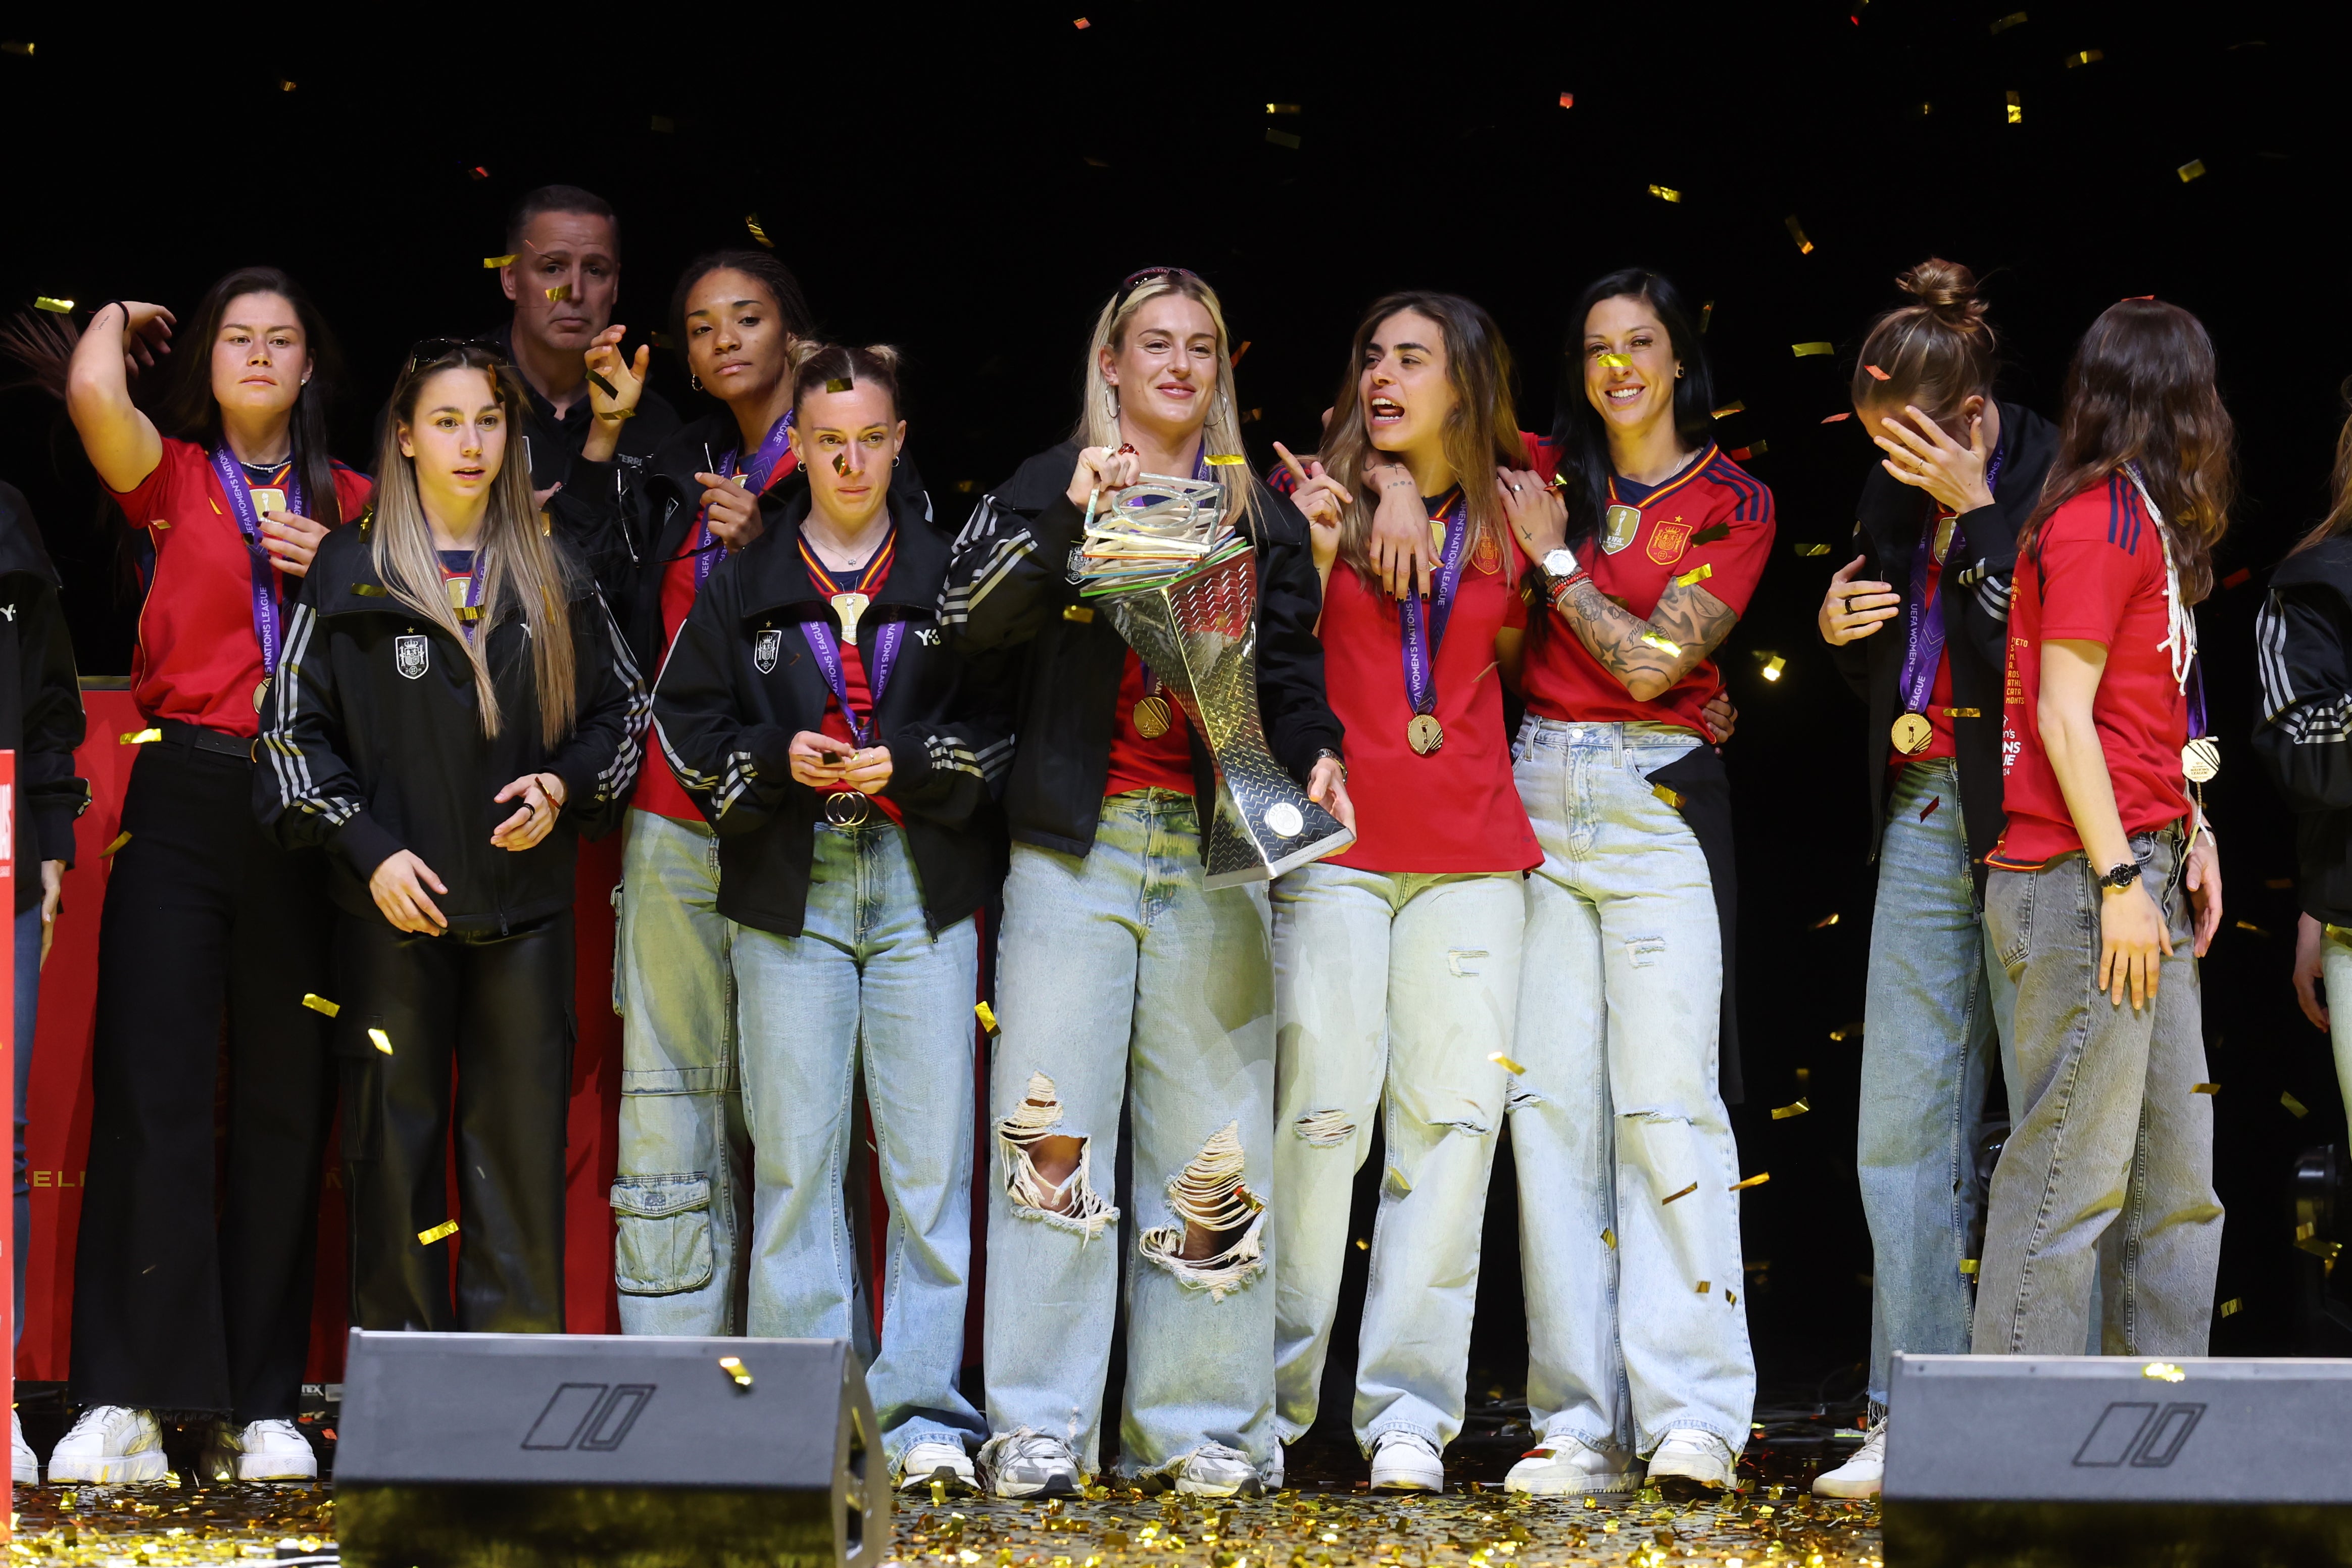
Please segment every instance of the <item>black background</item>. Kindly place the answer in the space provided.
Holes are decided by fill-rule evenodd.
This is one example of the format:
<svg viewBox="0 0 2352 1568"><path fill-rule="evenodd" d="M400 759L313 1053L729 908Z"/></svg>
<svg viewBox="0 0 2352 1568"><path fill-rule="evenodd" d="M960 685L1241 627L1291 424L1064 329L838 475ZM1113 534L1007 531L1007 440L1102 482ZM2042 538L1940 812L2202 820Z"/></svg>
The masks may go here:
<svg viewBox="0 0 2352 1568"><path fill-rule="evenodd" d="M184 311L230 266L270 261L305 280L341 334L353 374L335 422L341 455L372 469L367 423L409 341L495 325L504 208L541 182L580 183L613 199L625 220L621 321L650 331L688 255L743 241L755 212L834 335L908 349L912 442L945 517L1068 428L1087 327L1120 275L1149 263L1190 265L1215 283L1248 353L1239 377L1252 447L1311 444L1361 307L1391 286L1454 289L1493 309L1518 353L1524 424L1548 427L1564 302L1601 270L1645 262L1708 301L1718 401L1746 404L1719 431L1777 494L1780 545L1722 662L1743 717L1729 755L1741 816L1742 986L1751 1101L1735 1114L1745 1168L1774 1178L1745 1201L1752 1324L1767 1381L1821 1377L1866 1349L1870 1254L1852 1169L1858 1031L1869 926L1861 716L1812 628L1838 552L1801 559L1798 543L1844 543L1869 451L1842 411L1855 345L1903 267L1934 252L1982 274L2013 360L2003 392L2049 413L2074 340L2116 298L2152 293L2196 310L2211 329L2240 435L2245 492L2220 570L2254 574L2201 611L2225 771L2212 789L2231 916L2203 970L2227 1225L2218 1352L2292 1351L2306 1256L2294 1250L2284 1184L2294 1153L2344 1133L2326 1041L2292 1006L2292 826L2242 742L2255 716L2251 629L2264 572L2322 511L2347 370L2336 8L2304 5L1945 4L1324 7L1069 1L1060 7L662 7L349 12L334 26L240 8L232 24L100 27L56 8L23 14L37 52L0 55L8 223L0 298L151 299ZM93 482L54 406L24 390L0 396L0 473L29 492L62 571L86 672L125 671L132 617L97 531ZM1497 1181L1476 1358L1481 1382L1511 1382L1523 1362L1508 1182ZM656 385L692 413L681 367L661 359ZM1772 1120L1809 1070L1810 1116ZM1758 678L1764 650L1789 660L1777 685Z"/></svg>

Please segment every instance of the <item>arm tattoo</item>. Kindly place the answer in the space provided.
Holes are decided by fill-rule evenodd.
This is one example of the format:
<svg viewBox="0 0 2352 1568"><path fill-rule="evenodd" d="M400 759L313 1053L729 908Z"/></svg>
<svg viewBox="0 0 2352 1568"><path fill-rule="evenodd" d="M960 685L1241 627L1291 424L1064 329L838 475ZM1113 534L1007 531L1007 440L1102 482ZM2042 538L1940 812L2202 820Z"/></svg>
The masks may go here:
<svg viewBox="0 0 2352 1568"><path fill-rule="evenodd" d="M1612 601L1589 578L1580 581L1561 602L1559 613L1601 667L1637 693L1662 694L1711 655L1727 637L1738 618L1730 608L1697 584L1669 584L1646 621Z"/></svg>

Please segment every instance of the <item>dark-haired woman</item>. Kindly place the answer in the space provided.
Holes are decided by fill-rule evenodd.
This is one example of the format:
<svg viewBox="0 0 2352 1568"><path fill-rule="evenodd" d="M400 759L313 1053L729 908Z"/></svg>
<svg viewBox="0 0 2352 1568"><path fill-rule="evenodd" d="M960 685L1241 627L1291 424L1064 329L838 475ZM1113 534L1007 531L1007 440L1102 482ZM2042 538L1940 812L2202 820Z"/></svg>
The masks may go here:
<svg viewBox="0 0 2352 1568"><path fill-rule="evenodd" d="M293 1422L309 1344L317 1194L334 1087L320 1014L304 1007L306 993L332 996L320 858L277 846L252 822L253 738L285 644L289 597L333 528L364 510L371 483L328 455L325 409L338 363L325 323L292 279L270 268L245 268L213 285L174 349L175 316L157 304L112 301L98 309L57 379L93 468L152 553L133 662L132 694L148 726L128 790L100 925L90 1160L75 1265L72 1391L83 1413L50 1458L52 1482L160 1479L167 1469L155 1408L215 1413L201 1466L206 1479L303 1479L316 1476L314 1455ZM226 1007L230 1129L224 1179L215 1181L215 1101ZM170 355L173 373L148 413L132 395Z"/></svg>
<svg viewBox="0 0 2352 1568"><path fill-rule="evenodd" d="M1201 1496L1250 1494L1281 1472L1273 1391L1274 1294L1264 1276L1275 1048L1269 910L1262 887L1205 888L1202 832L1219 787L1208 749L1106 616L1082 600L1066 570L1091 500L1152 474L1221 480L1229 513L1257 546L1259 701L1273 756L1347 822L1338 725L1325 704L1312 559L1305 522L1242 463L1228 336L1216 294L1192 272L1162 268L1134 275L1100 310L1087 352L1078 431L986 495L959 540L941 609L950 641L973 652L1021 647L1025 667L1006 803L1013 839L1001 943L990 1118L997 1131L985 1320L990 1436L980 1461L991 1490L1007 1498L1072 1492L1098 1466L1101 1405L1121 1278L1114 1180L1123 1106L1132 1118L1139 1255L1127 1279L1128 1351L1120 1470Z"/></svg>
<svg viewBox="0 0 2352 1568"><path fill-rule="evenodd" d="M2012 991L1982 926L1983 860L2002 829L2000 727L2011 584L2017 532L2035 503L2057 447L2055 428L2028 407L1994 397L2000 347L1970 271L1956 263L1931 258L1897 279L1912 301L1881 314L1864 342L1851 387L1854 416L1883 455L1861 492L1852 561L1833 574L1817 620L1845 679L1868 707L1864 758L1878 875L1865 1003L1857 1167L1875 1256L1867 1438L1859 1451L1814 1482L1828 1497L1875 1497L1883 1472L1891 1354L1966 1352L1975 1283L1964 1269L1981 1199L1974 1152L1989 1074L1998 1049L2004 1060Z"/></svg>
<svg viewBox="0 0 2352 1568"><path fill-rule="evenodd" d="M1530 562L1540 616L1530 625L1522 680L1529 711L1517 741L1516 779L1545 858L1528 884L1527 952L1517 1017L1513 1131L1521 1191L1530 1344L1529 1407L1543 1441L1506 1479L1510 1489L1554 1495L1634 1487L1643 1456L1650 1481L1687 1492L1729 1487L1753 1409L1754 1363L1739 1308L1738 1167L1719 1079L1729 904L1727 784L1704 715L1723 682L1712 658L1752 595L1775 533L1770 493L1708 440L1709 384L1694 321L1668 279L1632 268L1591 284L1571 312L1553 440L1560 497L1535 472L1502 473L1497 495Z"/></svg>
<svg viewBox="0 0 2352 1568"><path fill-rule="evenodd" d="M993 784L1011 760L1010 710L992 655L969 661L940 644L936 619L950 543L888 483L906 437L894 351L829 346L804 353L791 383L793 445L803 477L770 502L771 534L713 576L671 649L656 700L661 742L682 784L719 834L719 911L731 925L744 1112L756 1152L747 1331L758 1336L856 1337L865 1305L844 1196L861 1063L888 1220L880 1349L867 1373L894 1483L976 1485L970 1451L986 1433L960 1387L970 1260L977 921L995 873Z"/></svg>
<svg viewBox="0 0 2352 1568"><path fill-rule="evenodd" d="M335 1052L341 1064L353 1324L373 1330L562 1331L564 1149L572 1037L574 868L578 838L614 826L641 758L649 702L628 651L583 564L542 528L516 437L527 398L512 369L480 347L423 344L394 387L378 458L382 478L370 521L328 540L289 624L286 668L273 688L251 807L283 843L325 849L335 906ZM453 1310L449 1237L461 1234Z"/></svg>
<svg viewBox="0 0 2352 1568"><path fill-rule="evenodd" d="M1508 350L1486 311L1456 296L1409 291L1378 300L1357 331L1316 472L1299 465L1295 500L1310 523L1326 595L1319 630L1333 710L1347 731L1358 838L1346 851L1286 873L1273 888L1277 1041L1275 1145L1277 1430L1291 1442L1313 1426L1347 1250L1352 1188L1380 1115L1388 1150L1355 1374L1354 1426L1376 1489L1443 1490L1442 1454L1462 1427L1482 1215L1510 1079L1496 1058L1509 1047L1518 997L1525 873L1543 859L1514 786L1499 669L1517 668L1527 607L1516 590L1522 565L1490 472L1527 462L1512 404ZM1439 539L1431 597L1390 598L1374 577L1369 549L1376 515Z"/></svg>
<svg viewBox="0 0 2352 1568"><path fill-rule="evenodd" d="M1989 858L1988 927L2016 989L2012 1031L2022 1110L1991 1180L1971 1347L1976 1353L2077 1354L2103 1256L2118 1285L2101 1291L2105 1349L2123 1356L2205 1354L2224 1216L2211 1178L2212 1103L2195 1088L2207 1078L2197 966L2222 915L2219 854L2186 781L2188 742L2202 737L2194 606L2211 588L2210 552L2227 528L2234 485L2231 423L2217 394L2211 341L2194 315L2161 301L2126 300L2108 308L2086 332L2069 368L2057 457L2021 537L2011 614L2004 728L2006 830Z"/></svg>
<svg viewBox="0 0 2352 1568"><path fill-rule="evenodd" d="M617 1170L611 1195L616 1221L614 1268L624 1331L707 1336L739 1332L742 1243L749 1223L748 1141L741 1107L730 923L718 907L719 842L650 738L626 826L615 976L625 1027ZM594 558L635 562L635 586L622 613L640 669L656 673L720 559L761 536L761 500L793 473L791 351L810 331L809 313L793 274L764 251L712 252L688 263L673 295L670 326L698 386L720 406L687 424L655 450L641 479L625 487L614 458L619 432L643 395L646 353L625 362L614 326L590 347L590 397L596 421L570 484L550 502L554 521Z"/></svg>
<svg viewBox="0 0 2352 1568"><path fill-rule="evenodd" d="M2338 434L2330 510L2273 573L2257 631L2263 715L2253 739L2273 782L2297 814L2300 910L2294 984L2300 1006L2313 1026L2329 1033L2345 1106L2352 1109L2352 768L2347 768L2347 716L2352 715L2352 418ZM2343 394L2352 407L2352 381Z"/></svg>

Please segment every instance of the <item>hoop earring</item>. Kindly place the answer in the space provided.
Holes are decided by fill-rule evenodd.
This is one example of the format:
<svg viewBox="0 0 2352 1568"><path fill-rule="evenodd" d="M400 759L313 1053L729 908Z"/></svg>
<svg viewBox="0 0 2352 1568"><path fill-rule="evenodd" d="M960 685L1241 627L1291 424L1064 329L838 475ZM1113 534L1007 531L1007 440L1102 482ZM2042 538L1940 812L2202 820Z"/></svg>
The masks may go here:
<svg viewBox="0 0 2352 1568"><path fill-rule="evenodd" d="M1675 376L1678 380L1684 379L1685 374L1685 371L1684 367L1678 366Z"/></svg>
<svg viewBox="0 0 2352 1568"><path fill-rule="evenodd" d="M1119 409L1117 389L1115 385L1106 384L1104 397L1106 416L1111 423L1116 424L1118 418Z"/></svg>
<svg viewBox="0 0 2352 1568"><path fill-rule="evenodd" d="M699 393L703 389L698 374L690 374L689 380L692 390Z"/></svg>
<svg viewBox="0 0 2352 1568"><path fill-rule="evenodd" d="M900 466L901 457L894 454L892 468L896 469Z"/></svg>

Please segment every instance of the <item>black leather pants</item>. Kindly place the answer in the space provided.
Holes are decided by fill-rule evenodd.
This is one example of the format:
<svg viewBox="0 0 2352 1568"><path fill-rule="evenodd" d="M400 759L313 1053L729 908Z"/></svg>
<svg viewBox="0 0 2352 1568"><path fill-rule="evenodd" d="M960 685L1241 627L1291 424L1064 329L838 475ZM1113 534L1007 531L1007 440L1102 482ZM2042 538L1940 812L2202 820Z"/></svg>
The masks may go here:
<svg viewBox="0 0 2352 1568"><path fill-rule="evenodd" d="M343 1066L344 1142L351 1219L352 1322L373 1330L562 1332L564 1326L563 1233L566 1133L573 1023L574 928L570 911L507 934L420 936L396 931L381 919L339 915L334 955L343 1006L335 1031ZM454 1107L457 1210L448 1202ZM394 1049L386 1056L369 1037L381 1028ZM461 1223L456 1235L433 1236L452 1216ZM455 1308L449 1275L457 1253Z"/></svg>

